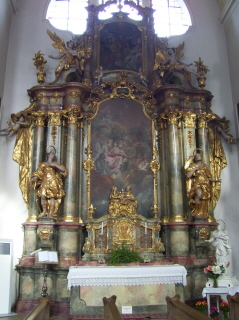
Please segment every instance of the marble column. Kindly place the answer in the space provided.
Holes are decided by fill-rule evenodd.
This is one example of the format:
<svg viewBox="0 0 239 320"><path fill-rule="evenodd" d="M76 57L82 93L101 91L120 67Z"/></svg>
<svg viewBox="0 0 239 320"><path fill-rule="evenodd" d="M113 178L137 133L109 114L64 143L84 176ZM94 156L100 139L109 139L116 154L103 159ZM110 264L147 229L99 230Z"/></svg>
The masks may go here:
<svg viewBox="0 0 239 320"><path fill-rule="evenodd" d="M164 120L160 118L158 121L158 125L159 139L158 138L159 146L160 164L161 168L159 172L160 176L159 196L161 199L160 213L162 222L169 222L169 188L168 190L169 182L169 177L167 173L168 171L167 167L168 161L168 156L167 149L168 141L167 128L166 124Z"/></svg>
<svg viewBox="0 0 239 320"><path fill-rule="evenodd" d="M65 114L68 119L68 132L67 139L66 156L66 160L67 176L65 180L65 192L66 194L64 200L64 210L63 214L62 221L67 222L78 222L79 219L76 217L77 189L77 182L76 184L77 176L77 134L78 130L77 125L78 125L78 121L82 116L78 108L69 108Z"/></svg>
<svg viewBox="0 0 239 320"><path fill-rule="evenodd" d="M201 114L199 114L197 115L198 123L198 136L199 148L202 150L203 154L203 162L208 166L206 167L210 168L209 149L208 134L208 129L207 125L208 123L211 119L212 115L205 112Z"/></svg>
<svg viewBox="0 0 239 320"><path fill-rule="evenodd" d="M33 130L33 135L32 156L32 164L31 173L33 173L37 168L39 163L43 161L44 159L42 158L44 145L44 121L46 117L45 113L41 111L37 111L32 113L33 118L35 121L35 126ZM33 187L30 187L29 202L29 209L28 213L29 215L27 221L28 222L36 222L37 220L37 215L40 213L36 203L36 196Z"/></svg>
<svg viewBox="0 0 239 320"><path fill-rule="evenodd" d="M161 115L163 119L167 120L168 127L169 145L169 159L170 163L169 164L170 182L171 190L170 188L171 202L171 207L170 222L181 222L185 220L183 213L183 200L182 177L182 167L180 150L178 132L178 126L179 120L182 116L182 112L175 109L174 110L170 110L165 113Z"/></svg>
<svg viewBox="0 0 239 320"><path fill-rule="evenodd" d="M62 119L62 113L63 112L54 110L52 111L48 111L48 124L47 143L47 147L52 145L53 146L55 147L56 151L56 157L58 162L61 163L61 143L62 125L61 127Z"/></svg>
<svg viewBox="0 0 239 320"><path fill-rule="evenodd" d="M78 183L79 181L78 188L79 192L78 213L79 223L83 223L83 214L82 210L83 202L82 204L83 199L82 195L82 191L84 188L82 183L83 179L83 155L84 149L83 142L84 144L83 133L83 121L81 121L78 130L78 138L79 136L78 144L78 159L77 163L78 169Z"/></svg>

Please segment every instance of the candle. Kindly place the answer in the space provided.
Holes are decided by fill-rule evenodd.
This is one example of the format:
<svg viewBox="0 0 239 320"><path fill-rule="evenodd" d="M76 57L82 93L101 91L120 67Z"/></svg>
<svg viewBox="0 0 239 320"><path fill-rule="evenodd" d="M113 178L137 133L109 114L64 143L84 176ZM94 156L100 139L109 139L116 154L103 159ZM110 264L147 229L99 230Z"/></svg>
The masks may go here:
<svg viewBox="0 0 239 320"><path fill-rule="evenodd" d="M103 223L102 221L101 234L102 236L103 234Z"/></svg>
<svg viewBox="0 0 239 320"><path fill-rule="evenodd" d="M145 222L145 234L147 234L147 222Z"/></svg>

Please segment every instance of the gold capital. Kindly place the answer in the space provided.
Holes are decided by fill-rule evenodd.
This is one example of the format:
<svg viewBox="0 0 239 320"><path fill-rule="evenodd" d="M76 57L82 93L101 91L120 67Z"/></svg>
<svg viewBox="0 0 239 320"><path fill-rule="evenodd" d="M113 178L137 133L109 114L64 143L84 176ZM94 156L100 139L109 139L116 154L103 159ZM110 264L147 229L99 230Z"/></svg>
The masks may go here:
<svg viewBox="0 0 239 320"><path fill-rule="evenodd" d="M60 126L61 122L61 120L62 112L60 111L52 110L54 111L49 111L48 113L49 121L50 119L49 125L52 126Z"/></svg>
<svg viewBox="0 0 239 320"><path fill-rule="evenodd" d="M199 129L203 128L207 128L207 123L216 118L216 116L212 114L209 114L205 112L201 114L198 114L197 117L198 123L198 127Z"/></svg>
<svg viewBox="0 0 239 320"><path fill-rule="evenodd" d="M64 114L65 117L68 118L68 124L78 124L78 120L82 118L83 116L78 108L69 108Z"/></svg>
<svg viewBox="0 0 239 320"><path fill-rule="evenodd" d="M46 118L46 113L39 110L39 111L34 112L33 111L32 116L35 121L35 126L40 127L44 127L44 121Z"/></svg>
<svg viewBox="0 0 239 320"><path fill-rule="evenodd" d="M189 111L188 112L183 114L184 126L186 128L195 128L196 114L194 114Z"/></svg>
<svg viewBox="0 0 239 320"><path fill-rule="evenodd" d="M183 113L177 109L173 109L175 110L169 110L162 114L161 115L162 118L168 121L168 125L178 125L178 122L180 118L181 118Z"/></svg>

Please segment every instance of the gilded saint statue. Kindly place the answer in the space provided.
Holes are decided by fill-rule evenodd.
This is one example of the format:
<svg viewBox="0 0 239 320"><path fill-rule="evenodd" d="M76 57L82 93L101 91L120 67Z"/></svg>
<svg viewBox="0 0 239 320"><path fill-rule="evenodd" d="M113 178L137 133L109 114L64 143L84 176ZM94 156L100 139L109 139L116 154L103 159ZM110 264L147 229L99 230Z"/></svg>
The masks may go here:
<svg viewBox="0 0 239 320"><path fill-rule="evenodd" d="M216 180L212 179L211 173L203 161L202 157L202 153L198 152L194 154L194 156L189 158L185 165L185 172L187 180L186 184L187 188L187 195L189 199L189 204L192 210L192 216L198 218L207 220L209 216L209 211L210 203L212 196L212 188L211 186L212 182L219 182L222 180Z"/></svg>
<svg viewBox="0 0 239 320"><path fill-rule="evenodd" d="M47 155L47 161L39 164L37 169L32 175L31 180L37 196L40 197L41 203L42 211L37 218L56 218L57 212L62 199L65 195L63 188L63 184L61 176L66 176L67 174L66 168L62 164L57 163L56 159L55 151L50 151Z"/></svg>

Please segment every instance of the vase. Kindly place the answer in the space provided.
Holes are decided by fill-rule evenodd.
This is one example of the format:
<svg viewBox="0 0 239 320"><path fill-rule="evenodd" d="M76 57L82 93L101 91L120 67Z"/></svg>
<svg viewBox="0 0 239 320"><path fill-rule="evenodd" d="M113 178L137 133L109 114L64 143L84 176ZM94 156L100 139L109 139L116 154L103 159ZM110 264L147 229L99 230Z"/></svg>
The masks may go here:
<svg viewBox="0 0 239 320"><path fill-rule="evenodd" d="M213 286L214 288L218 288L218 282L216 278L214 278L213 281Z"/></svg>
<svg viewBox="0 0 239 320"><path fill-rule="evenodd" d="M223 312L224 318L225 320L229 319L229 312Z"/></svg>

